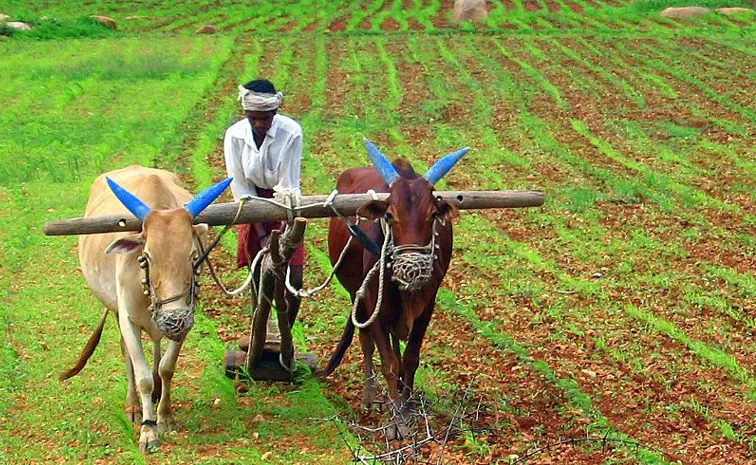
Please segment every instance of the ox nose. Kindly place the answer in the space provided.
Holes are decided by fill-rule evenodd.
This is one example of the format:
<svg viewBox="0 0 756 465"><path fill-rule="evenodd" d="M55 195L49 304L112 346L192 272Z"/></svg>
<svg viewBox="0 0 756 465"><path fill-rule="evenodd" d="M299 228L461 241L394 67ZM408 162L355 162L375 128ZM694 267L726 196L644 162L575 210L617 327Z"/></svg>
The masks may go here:
<svg viewBox="0 0 756 465"><path fill-rule="evenodd" d="M193 307L180 307L169 310L165 310L155 313L154 320L159 330L169 339L178 342L182 341L186 336L193 326L194 322L193 312Z"/></svg>

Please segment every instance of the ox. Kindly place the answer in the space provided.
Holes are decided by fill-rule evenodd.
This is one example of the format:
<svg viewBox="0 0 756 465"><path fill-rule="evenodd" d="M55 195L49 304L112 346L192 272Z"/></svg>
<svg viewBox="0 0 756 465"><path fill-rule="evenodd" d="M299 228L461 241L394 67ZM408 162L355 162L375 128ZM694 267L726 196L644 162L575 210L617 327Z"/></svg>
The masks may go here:
<svg viewBox="0 0 756 465"><path fill-rule="evenodd" d="M170 394L171 383L180 349L194 321L194 306L198 288L199 258L207 237L207 225L193 225L193 219L224 191L230 182L229 178L194 197L182 187L177 175L164 171L134 165L99 176L94 182L86 209L85 217L132 213L142 221L142 233L117 233L81 236L79 242L79 257L82 272L90 288L106 308L75 367L60 375L63 380L77 374L83 368L99 342L108 311L116 313L121 336L121 347L126 360L127 389L126 412L132 421L142 418L139 446L142 453L159 447L159 433L175 430ZM153 373L147 366L141 340L142 330L153 340ZM164 335L169 341L165 354L161 357L160 341ZM156 422L152 402L158 402Z"/></svg>
<svg viewBox="0 0 756 465"><path fill-rule="evenodd" d="M353 305L356 298L362 297L348 320L340 341L326 368L319 373L322 377L331 374L340 362L353 337L355 324L360 328L359 336L364 358L363 367L365 382L362 399L363 407L370 408L377 400L372 356L376 346L380 355L382 372L386 380L390 411L395 420L387 432L389 439L399 438L408 432L406 420L422 343L434 309L436 294L450 263L453 239L451 219L457 212L453 205L434 197L433 187L469 149L462 149L441 159L421 178L406 160L398 159L392 165L367 138L365 144L374 168L359 168L346 170L338 179L338 192L342 194L364 193L370 191L390 193L386 201L375 200L359 207L357 217L380 221L360 224L360 230L375 244L384 244L381 254L387 257L383 273L370 272L380 258L368 251L357 241L349 241L350 233L345 223L336 217L331 220L329 230L329 255L334 267L341 256L342 262L336 273L339 280L350 293ZM407 342L403 356L400 350L399 340ZM379 295L379 282L383 274L383 296Z"/></svg>

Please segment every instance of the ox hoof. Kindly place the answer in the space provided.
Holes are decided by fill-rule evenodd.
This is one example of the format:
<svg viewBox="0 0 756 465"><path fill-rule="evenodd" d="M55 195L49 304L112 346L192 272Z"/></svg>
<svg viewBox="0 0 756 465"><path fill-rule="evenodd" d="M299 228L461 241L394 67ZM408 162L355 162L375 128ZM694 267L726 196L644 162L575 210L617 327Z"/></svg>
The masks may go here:
<svg viewBox="0 0 756 465"><path fill-rule="evenodd" d="M159 439L153 439L155 440L144 442L139 441L140 452L144 454L153 453L159 450L160 443Z"/></svg>
<svg viewBox="0 0 756 465"><path fill-rule="evenodd" d="M405 421L396 421L390 424L389 424L386 430L386 439L389 441L400 440L409 436L412 431Z"/></svg>
<svg viewBox="0 0 756 465"><path fill-rule="evenodd" d="M173 418L169 416L170 417L165 417L161 418L158 422L158 432L162 434L162 433L166 433L175 432L177 428L176 427L176 423Z"/></svg>
<svg viewBox="0 0 756 465"><path fill-rule="evenodd" d="M360 404L363 411L369 411L374 408L378 411L382 411L382 402L377 398L375 387L367 385L363 389L362 397Z"/></svg>
<svg viewBox="0 0 756 465"><path fill-rule="evenodd" d="M382 412L383 403L378 400L374 398L369 398L363 397L360 403L361 409L368 412L374 409L379 412Z"/></svg>
<svg viewBox="0 0 756 465"><path fill-rule="evenodd" d="M153 420L143 422L139 439L139 448L142 453L150 453L154 452L158 449L160 444L158 435L157 426Z"/></svg>

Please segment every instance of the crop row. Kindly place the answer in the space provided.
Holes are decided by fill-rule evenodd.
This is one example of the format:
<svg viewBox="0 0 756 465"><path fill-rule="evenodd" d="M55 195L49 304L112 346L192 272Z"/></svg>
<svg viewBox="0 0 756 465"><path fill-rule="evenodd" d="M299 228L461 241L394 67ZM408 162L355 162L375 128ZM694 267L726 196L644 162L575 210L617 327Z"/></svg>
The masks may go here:
<svg viewBox="0 0 756 465"><path fill-rule="evenodd" d="M556 33L560 31L585 32L651 31L664 32L671 29L732 28L753 26L753 17L732 19L723 15L713 14L698 18L671 19L662 17L648 5L631 2L588 0L498 0L491 2L489 16L476 24L468 21L457 24L452 21L452 0L366 0L358 2L344 0L316 2L301 0L288 3L284 9L274 2L263 1L241 2L237 0L223 1L173 2L169 5L159 2L119 2L95 1L72 5L54 5L36 0L17 4L12 1L6 8L17 17L37 18L44 16L65 19L95 13L111 16L117 20L122 30L133 32L157 31L179 33L190 33L204 25L211 24L228 33L285 33L318 32L378 33L404 31L438 31L459 30L466 31L531 32Z"/></svg>
<svg viewBox="0 0 756 465"><path fill-rule="evenodd" d="M339 154L340 162L328 168L333 176L342 165L351 166L360 161L358 154L361 149L351 138L358 139L359 134L367 134L382 142L388 153L405 154L407 139L402 119L406 116L412 124L419 115L408 114L403 111L404 102L400 101L397 115L397 97L407 94L396 88L397 82L405 84L413 81L404 79L392 79L374 80L375 73L391 76L404 66L384 61L386 68L378 72L375 67L380 65L380 59L365 52L373 46L378 50L385 46L378 40L367 45L355 40L350 40L349 44L335 62L342 64L344 70L333 72L329 67L328 83L331 78L340 78L345 74L349 75L348 80L340 84L354 87L354 91L349 93L345 98L338 92L332 92L336 107L329 103L327 98L325 105L328 113L339 117L332 130L325 129L327 143L317 141L317 153L313 154L314 158L329 160L333 153L346 147L348 152L355 150L356 154L350 153ZM656 348L663 365L668 365L664 371L656 373L646 371L642 354L647 352L648 348L641 345L635 347L638 355L634 356L626 354L626 347L619 351L607 344L605 337L597 338L593 337L585 339L596 345L599 354L605 351L613 357L614 363L629 367L634 376L654 376L650 379L662 379L670 373L677 373L683 366L673 361L680 359L686 359L685 365L691 363L689 355L684 355L685 346L691 347L703 363L709 363L714 367L721 366L730 371L735 380L740 380L746 386L752 386L752 376L742 369L736 360L724 358L719 363L721 351L712 351L711 346L699 344L692 340L673 325L650 315L647 311L641 310L634 304L630 303L624 309L610 304L612 319L618 319L612 326L600 328L580 327L590 321L582 319L594 314L607 305L606 299L615 297L627 292L627 287L632 288L643 282L643 275L639 278L628 277L619 280L605 294L603 290L593 297L597 300L581 311L582 317L571 322L564 322L567 326L561 330L555 329L554 334L612 334L612 345L626 338L623 333L639 324L650 324L651 332L643 338L644 343ZM420 73L427 79L427 89L436 88L437 96L428 100L425 106L431 109L444 107L447 102L453 102L459 99L459 94L478 92L482 90L479 83L472 82L470 75L461 74L462 79L451 86L446 86L432 77L438 75L455 76L454 68L459 66L449 55L449 50L443 42L435 41L439 51L422 52L428 47L419 41L410 41L409 46L409 56L413 56L421 65ZM555 250L544 243L545 250L531 250L514 242L513 249L520 258L533 263L535 276L542 273L553 274L557 279L555 284L549 279L531 290L525 292L525 296L532 299L553 284L580 289L590 296L597 293L596 285L586 278L574 279L569 271L561 270L555 265L560 261L545 260L546 256L539 256L547 250ZM665 252L662 245L637 231L630 230L626 233L635 240L629 245L623 244L624 239L611 242L607 246L609 250L628 256L635 246L642 246L649 253L656 254ZM459 137L457 131L449 121L444 121L441 113L439 124L433 124L437 141L430 146L448 147L449 140L444 138L454 139ZM577 165L565 167L566 172L587 170L586 174L591 176L598 172L604 172L602 182L619 182L613 178L612 170L596 170L581 162L565 147L559 149L565 155L569 154ZM478 140L486 141L485 131L491 121L471 119L463 126L471 125L470 129L463 129L466 137L474 137ZM481 267L479 258L482 254L478 251L471 255L468 265L475 267L476 272L484 271L484 280L494 280L492 273L501 271L501 263L492 264L491 268ZM715 407L714 414L708 413L710 420L715 427L724 430L738 430L737 420L732 420L733 426L719 416L720 414ZM539 121L538 117L525 115L536 129L529 132L535 134L544 134L554 129L553 122ZM562 248L566 243L583 248L585 243L578 239L570 239L569 234L575 234L574 227L561 226L560 233ZM530 220L567 225L573 218L566 216L554 218L555 213L538 215ZM606 236L607 232L591 224L577 230L579 237ZM559 316L566 302L559 303L547 300L550 309L547 318L556 318L558 326L565 316ZM477 305L488 300L481 296L480 288L473 283L469 289L463 290L462 300L468 291ZM486 109L484 101L472 104L472 115L482 115L489 119L494 112ZM580 257L605 256L600 249L594 252L589 249L580 254L578 250L568 250L567 256L573 254ZM671 352L662 345L667 336L682 344ZM487 222L478 220L465 225L478 232L486 229ZM445 57L449 63L438 70L433 63L433 56ZM686 373L686 383L695 383L696 376L707 378L699 372ZM717 402L705 391L698 391L697 397L708 399L704 402ZM412 154L421 159L433 155L428 153L429 148L426 144L421 154ZM703 405L701 400L694 400L670 405ZM495 141L485 144L482 149L494 150ZM377 110L375 105L366 105L362 102L366 99L379 103ZM521 287L516 285L507 292L514 292L514 297L523 291L516 291ZM694 285L688 293L693 298L699 292ZM532 302L534 307L547 307L538 299ZM741 328L737 326L729 329L733 338ZM575 125L573 121L571 129L584 131L585 126ZM376 94L390 97L379 101L372 99ZM578 370L568 364L567 373L578 373ZM483 172L487 171L496 162L490 161L491 165L483 164ZM490 301L489 305L494 304L500 305L499 296ZM736 390L722 395L739 397ZM560 147L560 142L552 139L551 146ZM314 137L321 139L322 130L317 130ZM667 285L660 281L653 281L647 284ZM548 141L536 141L537 145L548 145ZM377 83L385 83L388 88L376 87ZM735 284L739 279L736 273L731 281ZM697 370L701 370L700 362L695 364ZM456 114L446 113L464 117L470 114ZM516 106L523 107L523 102L517 102ZM625 233L616 233L618 237L623 237ZM508 327L501 322L497 327ZM664 193L666 188L662 186L660 191ZM523 282L529 282L525 274ZM675 280L673 272L669 277ZM423 57L422 53L428 53L427 57ZM738 434L728 436L738 438ZM736 310L732 315L739 316ZM582 264L588 268L591 264ZM552 186L557 191L559 186ZM725 301L725 308L730 305ZM338 324L331 329L338 329ZM417 69L412 75L417 75ZM433 116L439 116L437 111ZM329 150L329 145L335 148ZM740 314L740 320L745 315ZM639 323L633 324L633 319ZM566 341L555 342L561 344ZM438 137L442 138L440 143Z"/></svg>

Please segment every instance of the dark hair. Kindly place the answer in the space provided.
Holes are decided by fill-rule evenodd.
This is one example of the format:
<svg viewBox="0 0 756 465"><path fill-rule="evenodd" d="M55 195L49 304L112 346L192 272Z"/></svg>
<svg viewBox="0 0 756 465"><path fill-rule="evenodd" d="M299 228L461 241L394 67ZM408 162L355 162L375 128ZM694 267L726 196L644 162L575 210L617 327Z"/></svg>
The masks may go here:
<svg viewBox="0 0 756 465"><path fill-rule="evenodd" d="M243 86L245 88L251 91L256 92L276 94L276 90L272 82L268 80L264 79L258 79L249 82Z"/></svg>

